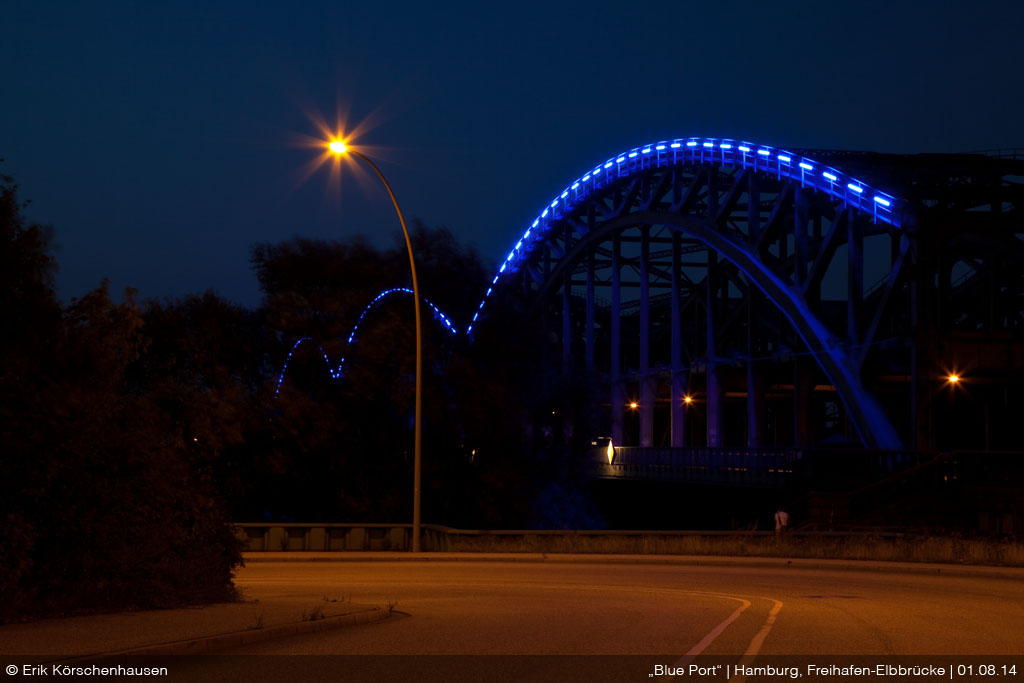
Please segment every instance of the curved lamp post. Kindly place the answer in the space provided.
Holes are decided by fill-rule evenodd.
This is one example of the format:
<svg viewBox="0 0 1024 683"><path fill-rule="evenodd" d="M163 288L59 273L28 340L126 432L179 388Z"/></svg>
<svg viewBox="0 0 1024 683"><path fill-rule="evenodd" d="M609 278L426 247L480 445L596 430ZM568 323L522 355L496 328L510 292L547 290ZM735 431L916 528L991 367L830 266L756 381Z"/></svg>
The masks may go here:
<svg viewBox="0 0 1024 683"><path fill-rule="evenodd" d="M422 372L422 341L420 301L416 271L411 242L405 221L396 198L389 183L381 171L373 161L363 154L340 141L334 141L329 144L329 149L337 155L349 154L362 160L372 168L384 185L392 201L400 222L408 251L411 274L415 312L416 352L414 438L414 483L412 552L421 552L421 440L422 386L421 380Z"/></svg>

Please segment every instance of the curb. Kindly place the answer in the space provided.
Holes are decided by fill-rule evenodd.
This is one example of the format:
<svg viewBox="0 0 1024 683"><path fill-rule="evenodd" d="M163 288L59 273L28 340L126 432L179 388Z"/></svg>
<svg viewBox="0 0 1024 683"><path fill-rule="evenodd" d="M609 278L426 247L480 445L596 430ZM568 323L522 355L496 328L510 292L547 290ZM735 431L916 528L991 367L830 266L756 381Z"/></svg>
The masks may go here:
<svg viewBox="0 0 1024 683"><path fill-rule="evenodd" d="M136 656L200 655L275 639L379 622L390 618L396 612L379 607L375 607L363 611L327 617L313 621L299 622L258 629L251 629L161 644L55 660L54 662L79 664L101 661L108 663L123 657Z"/></svg>
<svg viewBox="0 0 1024 683"><path fill-rule="evenodd" d="M534 553L499 555L456 554L450 555L439 554L416 555L406 552L397 552L393 554L353 554L343 551L308 555L293 550L294 557L276 553L269 557L259 557L261 553L255 551L244 556L246 563L277 562L500 562L523 563L664 565L703 567L740 567L846 571L880 573L889 573L1024 580L1024 568L928 563L890 563L867 560L823 560L816 558L721 557L647 556L542 554Z"/></svg>

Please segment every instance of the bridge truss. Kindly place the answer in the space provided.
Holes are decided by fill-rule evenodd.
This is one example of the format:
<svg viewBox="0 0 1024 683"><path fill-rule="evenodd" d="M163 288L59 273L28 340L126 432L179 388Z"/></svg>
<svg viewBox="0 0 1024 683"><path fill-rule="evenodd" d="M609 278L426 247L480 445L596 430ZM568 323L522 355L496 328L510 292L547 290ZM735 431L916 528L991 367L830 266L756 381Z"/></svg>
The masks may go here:
<svg viewBox="0 0 1024 683"><path fill-rule="evenodd" d="M548 204L507 258L473 321L476 325L491 294L517 297L561 343L556 363L563 375L579 372L602 378L608 428L614 443L641 446L805 446L846 435L871 448L936 447L936 394L947 375L1019 377L1024 366L1019 333L1024 326L1024 249L1018 162L980 156L910 157L823 151L790 152L733 140L689 138L637 148L613 158L579 178ZM983 350L995 342L1003 355L996 363Z"/></svg>

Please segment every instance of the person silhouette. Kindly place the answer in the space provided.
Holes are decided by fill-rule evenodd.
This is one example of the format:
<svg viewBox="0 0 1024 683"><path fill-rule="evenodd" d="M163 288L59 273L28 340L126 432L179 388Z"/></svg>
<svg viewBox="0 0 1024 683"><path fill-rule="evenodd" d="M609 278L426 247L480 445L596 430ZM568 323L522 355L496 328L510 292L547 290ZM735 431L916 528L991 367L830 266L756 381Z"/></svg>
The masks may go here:
<svg viewBox="0 0 1024 683"><path fill-rule="evenodd" d="M774 516L776 536L781 536L789 529L789 515L782 506L780 506Z"/></svg>

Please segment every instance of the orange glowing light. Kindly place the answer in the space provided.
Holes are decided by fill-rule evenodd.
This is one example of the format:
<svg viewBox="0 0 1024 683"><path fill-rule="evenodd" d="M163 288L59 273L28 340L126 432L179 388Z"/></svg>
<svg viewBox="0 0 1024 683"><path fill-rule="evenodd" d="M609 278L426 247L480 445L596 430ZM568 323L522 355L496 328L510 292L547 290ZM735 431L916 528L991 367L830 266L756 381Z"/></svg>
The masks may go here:
<svg viewBox="0 0 1024 683"><path fill-rule="evenodd" d="M632 402L628 405L631 409L635 409L638 407L638 403L636 402Z"/></svg>
<svg viewBox="0 0 1024 683"><path fill-rule="evenodd" d="M685 395L683 399L684 403L689 404L693 402L693 397L689 395Z"/></svg>
<svg viewBox="0 0 1024 683"><path fill-rule="evenodd" d="M959 376L955 374L950 374L947 379L950 384L955 384L959 382L960 381L960 377Z"/></svg>
<svg viewBox="0 0 1024 683"><path fill-rule="evenodd" d="M392 149L367 143L364 136L383 122L383 112L379 108L360 121L348 121L350 105L339 98L336 116L331 120L310 103L299 103L310 123L310 131L306 133L293 132L289 134L289 145L313 152L304 162L289 173L294 191L324 169L328 171L324 175L325 195L332 203L340 205L342 194L342 181L352 180L359 184L365 194L380 195L379 179L362 164L357 163L352 157L357 151L378 159L387 160ZM353 141L361 141L357 148L351 145Z"/></svg>

